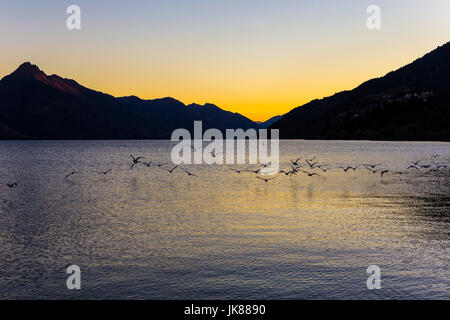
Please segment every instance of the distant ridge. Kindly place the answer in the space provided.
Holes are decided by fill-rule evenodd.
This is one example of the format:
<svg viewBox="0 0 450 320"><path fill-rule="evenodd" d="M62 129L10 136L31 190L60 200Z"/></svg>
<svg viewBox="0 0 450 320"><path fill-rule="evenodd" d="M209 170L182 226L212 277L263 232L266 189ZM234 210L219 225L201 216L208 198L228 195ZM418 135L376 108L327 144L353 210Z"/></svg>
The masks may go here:
<svg viewBox="0 0 450 320"><path fill-rule="evenodd" d="M350 91L345 91L320 100L314 100L302 106L295 108L269 128L280 129L280 137L287 139L316 139L389 140L427 140L450 141L450 42L407 65L380 78L370 80Z"/></svg>
<svg viewBox="0 0 450 320"><path fill-rule="evenodd" d="M170 139L172 131L178 128L193 130L193 124L195 120L203 121L203 129L216 128L222 130L240 128L244 129L253 128L260 128L258 124L239 114L225 111L212 104L187 106L174 98L166 98L150 100L143 100L134 96L116 98L110 95L95 91L82 86L73 80L63 78L57 75L47 75L36 66L29 62L25 62L9 75L4 77L0 82L0 139Z"/></svg>
<svg viewBox="0 0 450 320"><path fill-rule="evenodd" d="M282 115L277 115L279 116L275 116L264 122L259 123L262 128L267 128L271 126L271 125L277 121L278 121L284 116Z"/></svg>

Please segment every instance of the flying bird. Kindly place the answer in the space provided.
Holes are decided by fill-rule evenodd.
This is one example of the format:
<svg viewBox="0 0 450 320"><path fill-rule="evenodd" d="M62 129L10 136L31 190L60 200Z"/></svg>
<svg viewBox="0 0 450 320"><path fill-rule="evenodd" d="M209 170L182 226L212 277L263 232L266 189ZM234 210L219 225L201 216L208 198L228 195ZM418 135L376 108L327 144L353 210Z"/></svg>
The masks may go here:
<svg viewBox="0 0 450 320"><path fill-rule="evenodd" d="M153 165L159 168L163 168L161 167L167 164L163 163L157 163L159 164L157 164Z"/></svg>
<svg viewBox="0 0 450 320"><path fill-rule="evenodd" d="M14 188L18 186L18 183L11 183L13 184L7 183L6 186L8 186L10 188Z"/></svg>
<svg viewBox="0 0 450 320"><path fill-rule="evenodd" d="M320 176L319 174L315 173L311 173L307 171L301 171L306 174L310 177L311 177L315 175Z"/></svg>
<svg viewBox="0 0 450 320"><path fill-rule="evenodd" d="M161 168L166 171L167 171L172 174L174 170L178 168L178 165L172 168L173 169L169 169Z"/></svg>
<svg viewBox="0 0 450 320"><path fill-rule="evenodd" d="M391 171L389 170L383 170L381 173L381 177L385 176L383 175L389 172Z"/></svg>
<svg viewBox="0 0 450 320"><path fill-rule="evenodd" d="M260 173L262 169L253 170L247 169L242 171L246 172L250 172L256 174Z"/></svg>
<svg viewBox="0 0 450 320"><path fill-rule="evenodd" d="M344 171L345 172L346 172L351 169L354 171L355 171L360 167L358 166L354 167L348 166L349 167L345 167L339 166L341 167L337 167L343 169Z"/></svg>
<svg viewBox="0 0 450 320"><path fill-rule="evenodd" d="M132 157L132 164L130 168L130 170L134 168L133 167L139 163L141 162L138 160L143 159L145 159L145 157L135 157L132 155L129 156Z"/></svg>
<svg viewBox="0 0 450 320"><path fill-rule="evenodd" d="M382 169L379 169L373 170L367 167L365 168L374 174L380 171Z"/></svg>
<svg viewBox="0 0 450 320"><path fill-rule="evenodd" d="M373 169L374 169L378 166L382 164L380 163L376 163L378 164L363 164L363 166L372 168Z"/></svg>
<svg viewBox="0 0 450 320"><path fill-rule="evenodd" d="M271 161L265 164L262 164L262 168L266 168L270 165L271 165L272 162Z"/></svg>
<svg viewBox="0 0 450 320"><path fill-rule="evenodd" d="M291 174L291 176L298 173L299 171L299 167L295 167L291 165L290 165L292 170L290 174Z"/></svg>
<svg viewBox="0 0 450 320"><path fill-rule="evenodd" d="M71 172L64 177L67 178L71 176L76 174L80 174L80 172L73 171Z"/></svg>
<svg viewBox="0 0 450 320"><path fill-rule="evenodd" d="M216 153L214 149L211 153L212 157L215 158L219 155L224 154L224 152L218 152Z"/></svg>
<svg viewBox="0 0 450 320"><path fill-rule="evenodd" d="M311 169L315 167L318 163L318 162L311 163L311 161L307 160L304 161L308 164Z"/></svg>
<svg viewBox="0 0 450 320"><path fill-rule="evenodd" d="M266 181L264 182L267 183L267 182L275 179L278 177L269 178L265 178L258 176L257 177L258 179Z"/></svg>
<svg viewBox="0 0 450 320"><path fill-rule="evenodd" d="M184 172L188 174L188 176L191 176L198 177L198 176L188 171L183 168L180 167L180 169L184 171Z"/></svg>
<svg viewBox="0 0 450 320"><path fill-rule="evenodd" d="M293 165L297 166L300 164L298 163L302 158L301 157L299 158L294 161L290 160L290 163Z"/></svg>
<svg viewBox="0 0 450 320"><path fill-rule="evenodd" d="M325 165L319 165L316 167L320 169L324 172L326 172L331 169L329 168L325 168L324 169Z"/></svg>
<svg viewBox="0 0 450 320"><path fill-rule="evenodd" d="M98 172L98 174L101 174L106 175L112 171L112 169L110 169L102 172Z"/></svg>
<svg viewBox="0 0 450 320"><path fill-rule="evenodd" d="M280 170L279 173L282 173L286 175L287 176L292 173L292 171L288 171Z"/></svg>

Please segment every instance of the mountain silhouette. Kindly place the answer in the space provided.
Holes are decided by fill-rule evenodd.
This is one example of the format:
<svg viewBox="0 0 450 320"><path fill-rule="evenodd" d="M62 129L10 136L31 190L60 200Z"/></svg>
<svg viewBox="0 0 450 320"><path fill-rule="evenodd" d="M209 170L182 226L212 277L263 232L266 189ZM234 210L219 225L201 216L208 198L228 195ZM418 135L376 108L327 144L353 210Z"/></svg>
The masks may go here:
<svg viewBox="0 0 450 320"><path fill-rule="evenodd" d="M271 118L264 122L260 122L259 125L260 123L261 128L267 128L271 126L274 123L280 120L283 116L284 115L279 115Z"/></svg>
<svg viewBox="0 0 450 320"><path fill-rule="evenodd" d="M319 100L315 100L294 109L273 124L270 128L280 130L280 137L290 139L352 139L359 140L363 139L378 140L431 140L450 141L450 42L407 65L380 78L370 80L362 84L353 90L341 92L329 97Z"/></svg>
<svg viewBox="0 0 450 320"><path fill-rule="evenodd" d="M110 95L89 89L70 79L66 79L56 75L47 75L35 65L28 62L21 64L18 69L0 81L0 139L170 139L173 130L184 127L192 132L194 121L198 120L203 122L203 129L216 128L221 130L241 128L245 130L249 128L259 128L258 124L239 114L225 111L212 104L187 106L178 100L171 98L144 100L134 96L116 98Z"/></svg>

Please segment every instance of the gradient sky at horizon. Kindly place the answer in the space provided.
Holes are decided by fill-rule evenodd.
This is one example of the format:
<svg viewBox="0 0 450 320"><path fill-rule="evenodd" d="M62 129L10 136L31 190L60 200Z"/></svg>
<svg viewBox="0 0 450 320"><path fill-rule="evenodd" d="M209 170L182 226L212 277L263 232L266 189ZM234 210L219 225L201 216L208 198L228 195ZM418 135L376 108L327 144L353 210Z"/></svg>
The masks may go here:
<svg viewBox="0 0 450 320"><path fill-rule="evenodd" d="M125 2L76 0L71 1L51 0L34 1L16 0L0 0L0 39L3 49L0 58L0 77L6 76L26 60L36 64L45 72L75 79L84 86L117 96L134 95L147 99L171 96L185 103L213 103L224 109L240 113L254 120L261 121L286 112L313 99L331 95L340 91L350 89L371 78L381 76L410 62L450 40L450 0L422 0L372 1L360 0L268 0L129 0ZM66 7L71 4L80 5L82 12L82 31L71 31L66 28ZM376 31L366 29L367 7L372 4L380 5L382 12L382 30Z"/></svg>

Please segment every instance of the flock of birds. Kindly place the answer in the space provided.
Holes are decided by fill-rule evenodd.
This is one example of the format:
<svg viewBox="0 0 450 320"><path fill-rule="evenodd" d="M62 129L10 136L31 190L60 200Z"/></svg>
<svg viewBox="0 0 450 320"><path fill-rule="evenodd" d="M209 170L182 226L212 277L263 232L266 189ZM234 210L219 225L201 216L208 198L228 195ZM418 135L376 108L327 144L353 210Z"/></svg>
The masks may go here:
<svg viewBox="0 0 450 320"><path fill-rule="evenodd" d="M441 155L431 155L432 162L423 159L414 161L403 171L394 171L383 167L381 163L365 163L353 166L339 166L335 167L320 163L315 156L311 158L306 158L300 157L293 160L289 160L288 164L289 168L277 171L278 174L264 170L270 166L271 162L259 165L258 167L254 167L241 169L232 168L228 167L228 169L238 174L247 173L255 174L256 178L266 183L283 175L290 177L300 174L304 174L308 177L320 176L331 170L341 170L345 173L362 169L367 171L372 174L380 174L382 179L386 174L402 175L412 170L424 173L438 172L440 170L450 168L448 161L445 165ZM189 177L199 177L199 176L178 165L169 168L167 163L154 163L150 161L146 162L145 157L130 155L131 159L130 170L133 170L136 166L141 165L148 167L155 167L167 172L170 174L174 173L177 169L182 171ZM108 175L114 170L111 168L107 170L95 172L99 175ZM63 178L67 179L73 175L82 174L80 171L71 171ZM9 188L17 188L18 182L5 184Z"/></svg>
<svg viewBox="0 0 450 320"><path fill-rule="evenodd" d="M291 177L297 174L304 174L309 177L317 176L319 177L323 174L331 170L342 170L345 174L351 170L356 171L359 169L366 170L372 174L376 174L379 173L382 179L388 173L399 175L402 175L411 170L416 170L420 172L427 173L437 172L442 169L446 169L450 167L449 164L437 163L437 160L443 156L440 155L434 155L430 157L433 159L433 163L425 163L426 160L420 160L414 161L403 171L394 171L390 169L383 168L381 163L370 164L366 163L354 166L340 166L334 167L324 164L319 163L316 156L311 158L306 158L300 157L294 160L290 160L288 169L279 170L279 175L269 178L261 176L262 170L271 164L264 164L258 169L243 169L239 170L233 169L229 169L239 174L243 172L246 172L258 174L257 178L262 180L266 183L277 178L281 175L283 175ZM319 171L320 173L314 172Z"/></svg>
<svg viewBox="0 0 450 320"><path fill-rule="evenodd" d="M153 163L150 161L148 162L142 161L146 158L141 156L137 157L130 155L131 159L130 170L133 170L134 167L138 165L143 165L149 168L152 167L160 168L160 169L168 172L171 174L178 168L183 171L189 176L198 177L196 174L190 172L184 168L183 168L179 166L178 165L171 168L166 167L167 164L163 163ZM109 174L114 170L111 168L105 171L101 171L97 172L97 174L102 175L107 175ZM79 174L83 174L81 172L77 171L72 171L65 176L66 179L73 175Z"/></svg>

